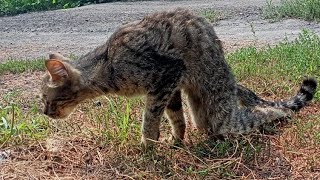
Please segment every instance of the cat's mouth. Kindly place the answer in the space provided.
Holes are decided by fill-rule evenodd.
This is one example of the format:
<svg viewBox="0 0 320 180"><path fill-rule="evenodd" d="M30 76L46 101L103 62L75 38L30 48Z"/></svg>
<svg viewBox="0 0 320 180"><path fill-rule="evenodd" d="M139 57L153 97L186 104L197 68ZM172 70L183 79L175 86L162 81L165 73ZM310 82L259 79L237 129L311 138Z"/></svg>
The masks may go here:
<svg viewBox="0 0 320 180"><path fill-rule="evenodd" d="M73 111L76 106L77 105L70 105L69 103L68 107L66 104L66 106L62 106L54 107L46 106L43 111L44 114L53 119L64 119L68 117Z"/></svg>
<svg viewBox="0 0 320 180"><path fill-rule="evenodd" d="M44 114L53 119L61 119L64 117L60 117L62 116L58 113L53 113L49 114Z"/></svg>
<svg viewBox="0 0 320 180"><path fill-rule="evenodd" d="M44 113L44 114L53 119L63 119L68 117L70 113L59 111L55 111L57 112L48 113Z"/></svg>
<svg viewBox="0 0 320 180"><path fill-rule="evenodd" d="M68 117L68 113L67 115L55 114L49 114L51 115L46 115L49 117L53 119L64 119Z"/></svg>
<svg viewBox="0 0 320 180"><path fill-rule="evenodd" d="M46 115L49 117L53 119L59 119L59 116L54 114L50 114L52 115Z"/></svg>

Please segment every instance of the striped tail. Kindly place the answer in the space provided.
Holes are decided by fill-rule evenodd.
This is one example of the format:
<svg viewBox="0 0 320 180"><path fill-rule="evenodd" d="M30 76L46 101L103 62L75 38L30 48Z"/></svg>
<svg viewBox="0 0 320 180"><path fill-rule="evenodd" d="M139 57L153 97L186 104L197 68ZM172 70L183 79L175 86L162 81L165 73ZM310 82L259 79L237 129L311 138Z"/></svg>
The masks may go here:
<svg viewBox="0 0 320 180"><path fill-rule="evenodd" d="M236 112L235 111L234 121L230 121L233 123L226 124L221 128L219 134L227 134L225 133L238 134L247 133L266 123L270 122L284 118L289 117L293 111L298 111L309 103L313 98L316 91L317 85L317 81L314 79L305 79L302 83L300 89L296 95L290 99L285 101L266 101L259 97L252 91L240 85L237 85L238 91L238 98L242 106L238 108Z"/></svg>
<svg viewBox="0 0 320 180"><path fill-rule="evenodd" d="M238 98L240 102L241 105L247 107L258 106L256 105L262 106L266 106L283 109L284 108L290 109L294 111L298 111L309 103L313 98L316 91L317 86L317 82L315 79L311 78L306 78L308 79L304 79L300 87L300 89L296 95L288 100L284 101L268 101L263 99L259 97L253 92L247 88L238 84L237 83L237 88Z"/></svg>

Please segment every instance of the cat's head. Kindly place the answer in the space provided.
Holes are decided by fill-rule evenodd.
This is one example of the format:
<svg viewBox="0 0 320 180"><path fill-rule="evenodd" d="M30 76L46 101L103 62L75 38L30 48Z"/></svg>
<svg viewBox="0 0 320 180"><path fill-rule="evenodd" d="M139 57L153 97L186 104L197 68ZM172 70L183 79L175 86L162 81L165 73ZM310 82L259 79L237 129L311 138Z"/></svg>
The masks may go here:
<svg viewBox="0 0 320 180"><path fill-rule="evenodd" d="M52 118L66 118L73 110L83 99L80 95L81 89L82 91L81 73L70 64L68 59L59 54L50 54L49 59L45 61L46 73L42 80L42 98L44 105L44 114L45 114Z"/></svg>

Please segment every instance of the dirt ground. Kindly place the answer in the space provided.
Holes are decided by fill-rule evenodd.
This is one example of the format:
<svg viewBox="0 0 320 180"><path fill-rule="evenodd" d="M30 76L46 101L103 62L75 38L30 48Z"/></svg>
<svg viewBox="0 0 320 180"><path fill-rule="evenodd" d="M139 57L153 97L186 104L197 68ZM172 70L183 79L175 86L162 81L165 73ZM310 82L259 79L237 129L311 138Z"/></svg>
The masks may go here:
<svg viewBox="0 0 320 180"><path fill-rule="evenodd" d="M99 139L93 139L79 132L72 132L70 137L60 133L52 133L50 137L42 141L37 141L24 145L8 147L0 150L0 179L149 179L153 177L158 180L158 172L154 175L156 171L164 171L158 169L142 170L148 167L149 160L141 161L143 155L139 146L131 144L121 148L114 147L111 142L105 147L98 144ZM233 172L241 179L310 179L315 180L320 178L320 161L319 146L311 143L306 139L306 145L298 145L297 141L299 133L298 129L298 125L290 123L281 128L281 135L258 135L258 140L251 140L251 137L245 137L248 141L264 143L268 144L263 151L254 155L254 160L247 161L240 155L230 155L224 159L212 157L204 158L209 164L214 163L222 167L224 163L234 162ZM30 98L38 100L39 89L43 72L26 72L21 74L7 74L0 76L0 84L1 82L0 94L5 94L15 90L23 91L19 97L26 105L32 101ZM167 165L171 168L174 167L184 168L189 165L198 166L204 166L191 154L187 153L183 150L175 150L173 154L175 155L176 163ZM306 107L294 117L300 123L309 123L317 119L304 117L319 117L320 103L313 103ZM85 120L82 110L73 113L73 119L68 118L69 124L77 124L85 129L93 126ZM188 131L185 142L187 143L186 151L190 151L194 143L204 141L192 138L193 127L189 124L187 129ZM160 162L169 157L168 152L172 153L172 149L167 146L160 145L158 149L165 155L159 154ZM185 175L171 177L171 179L199 179L199 176ZM221 176L209 173L206 179L216 179ZM133 162L134 165L129 166L127 170L120 167ZM59 122L60 126L66 126L65 122ZM139 169L144 176L138 177ZM208 147L207 152L213 151L212 147ZM27 112L30 107L26 106L25 109ZM169 134L169 132L162 132L162 134ZM276 97L268 97L268 99L273 99ZM167 162L174 161L170 158ZM238 140L235 141L238 146ZM313 127L319 129L320 127Z"/></svg>
<svg viewBox="0 0 320 180"><path fill-rule="evenodd" d="M120 25L127 22L141 18L145 15L152 12L163 10L173 9L179 7L191 9L199 13L206 9L211 9L222 13L222 20L214 27L221 40L225 42L227 46L236 48L242 45L254 42L260 44L273 44L282 40L286 37L293 40L302 29L309 29L319 34L320 30L319 24L292 19L282 20L278 22L271 23L267 20L264 20L261 15L263 7L266 5L266 0L198 0L188 1L184 1L161 1L121 2L84 6L79 8L42 12L36 12L9 17L0 17L0 63L8 59L30 59L47 56L49 52L60 52L64 54L71 54L80 55L105 42L112 32ZM278 4L281 0L272 0L273 3Z"/></svg>

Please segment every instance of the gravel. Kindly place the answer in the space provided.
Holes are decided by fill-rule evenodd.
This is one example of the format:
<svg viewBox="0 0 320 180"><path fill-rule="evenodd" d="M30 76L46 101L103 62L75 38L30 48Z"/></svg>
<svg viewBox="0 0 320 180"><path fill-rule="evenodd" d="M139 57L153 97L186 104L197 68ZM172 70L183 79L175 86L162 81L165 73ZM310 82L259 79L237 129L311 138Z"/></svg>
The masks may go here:
<svg viewBox="0 0 320 180"><path fill-rule="evenodd" d="M112 32L122 24L135 20L140 19L146 14L158 11L172 9L179 7L191 9L200 14L203 10L210 9L221 12L224 19L220 21L215 25L215 29L221 40L228 44L240 44L253 41L262 44L275 44L287 37L290 40L294 39L304 29L309 29L320 35L320 24L294 19L287 19L272 23L264 19L261 14L263 8L266 4L266 0L186 0L184 1L155 1L123 2L109 3L85 6L77 8L51 11L29 13L10 17L0 17L0 63L10 59L32 59L42 57L46 57L51 52L59 52L65 54L69 54L80 55L105 42ZM279 3L281 0L273 0L274 3Z"/></svg>

